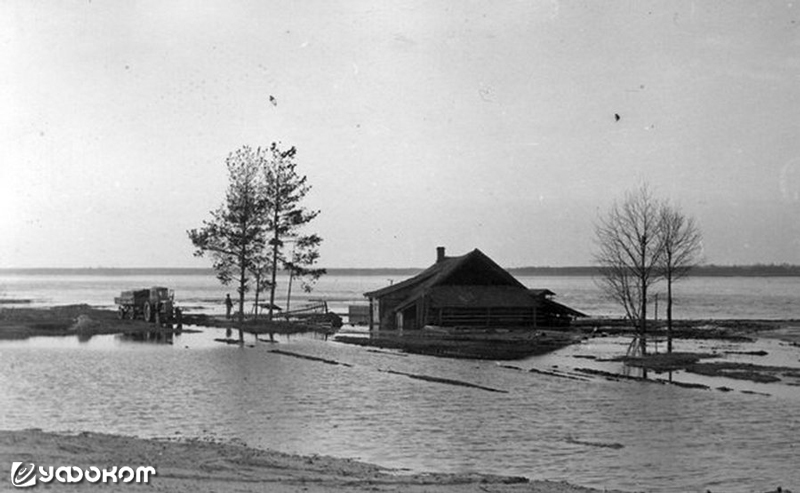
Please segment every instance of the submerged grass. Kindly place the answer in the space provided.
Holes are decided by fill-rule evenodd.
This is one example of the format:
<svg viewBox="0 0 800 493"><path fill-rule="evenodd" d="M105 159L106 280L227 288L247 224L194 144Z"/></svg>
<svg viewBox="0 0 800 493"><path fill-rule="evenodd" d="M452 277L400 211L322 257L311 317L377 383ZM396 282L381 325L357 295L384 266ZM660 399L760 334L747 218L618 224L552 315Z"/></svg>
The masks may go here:
<svg viewBox="0 0 800 493"><path fill-rule="evenodd" d="M781 381L781 376L800 378L800 370L791 367L760 365L749 363L724 361L710 362L700 362L704 359L719 358L720 354L704 353L666 353L649 355L642 357L622 357L614 359L631 366L652 370L658 373L681 370L700 375L714 377L722 377L740 380L746 380L758 383L771 383Z"/></svg>
<svg viewBox="0 0 800 493"><path fill-rule="evenodd" d="M672 353L661 353L648 355L641 357L631 357L625 356L611 359L614 361L621 361L631 366L652 370L658 373L683 369L698 363L702 359L706 359L719 357L719 354L706 353L674 352Z"/></svg>

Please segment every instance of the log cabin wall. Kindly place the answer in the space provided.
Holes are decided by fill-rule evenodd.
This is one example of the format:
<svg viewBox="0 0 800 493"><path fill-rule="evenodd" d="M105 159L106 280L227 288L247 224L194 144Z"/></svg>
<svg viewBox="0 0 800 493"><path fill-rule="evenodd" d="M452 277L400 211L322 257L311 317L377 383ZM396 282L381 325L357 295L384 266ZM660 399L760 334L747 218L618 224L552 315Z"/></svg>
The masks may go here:
<svg viewBox="0 0 800 493"><path fill-rule="evenodd" d="M427 325L433 325L445 327L487 327L491 328L506 327L512 328L517 327L536 327L540 319L537 316L537 311L535 307L475 307L445 306L443 307L429 307L427 314Z"/></svg>
<svg viewBox="0 0 800 493"><path fill-rule="evenodd" d="M571 318L582 314L549 299L554 293L545 289L529 290L510 274L477 249L465 255L457 257L446 257L443 247L439 247L435 264L416 276L390 286L365 294L378 309L378 314L373 313L371 329L412 331L421 329L427 325L446 327L529 328L568 325Z"/></svg>

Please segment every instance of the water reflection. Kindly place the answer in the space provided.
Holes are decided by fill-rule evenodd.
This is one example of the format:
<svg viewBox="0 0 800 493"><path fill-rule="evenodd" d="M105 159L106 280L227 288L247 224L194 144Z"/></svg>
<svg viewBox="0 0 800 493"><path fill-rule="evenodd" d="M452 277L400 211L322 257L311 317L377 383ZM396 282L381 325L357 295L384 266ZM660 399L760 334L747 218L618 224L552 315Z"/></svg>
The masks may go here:
<svg viewBox="0 0 800 493"><path fill-rule="evenodd" d="M78 333L77 336L77 340L81 343L86 343L90 341L94 335L95 334L89 333Z"/></svg>
<svg viewBox="0 0 800 493"><path fill-rule="evenodd" d="M156 330L151 331L140 331L118 334L114 337L122 341L126 341L159 344L173 344L173 338L180 336L170 331Z"/></svg>
<svg viewBox="0 0 800 493"><path fill-rule="evenodd" d="M626 377L634 378L647 379L648 375L647 369L640 367L625 365L622 366L621 374Z"/></svg>

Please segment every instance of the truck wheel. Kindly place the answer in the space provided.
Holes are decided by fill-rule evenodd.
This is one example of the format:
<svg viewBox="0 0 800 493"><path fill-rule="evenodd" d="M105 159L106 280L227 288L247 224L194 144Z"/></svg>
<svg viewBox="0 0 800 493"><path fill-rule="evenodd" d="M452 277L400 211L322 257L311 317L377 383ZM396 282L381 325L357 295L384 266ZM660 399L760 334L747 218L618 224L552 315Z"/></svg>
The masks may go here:
<svg viewBox="0 0 800 493"><path fill-rule="evenodd" d="M144 307L144 320L147 322L152 322L152 316L153 316L151 304L149 302L145 302Z"/></svg>
<svg viewBox="0 0 800 493"><path fill-rule="evenodd" d="M124 308L120 306L118 309L118 318L121 320L125 318L126 313Z"/></svg>

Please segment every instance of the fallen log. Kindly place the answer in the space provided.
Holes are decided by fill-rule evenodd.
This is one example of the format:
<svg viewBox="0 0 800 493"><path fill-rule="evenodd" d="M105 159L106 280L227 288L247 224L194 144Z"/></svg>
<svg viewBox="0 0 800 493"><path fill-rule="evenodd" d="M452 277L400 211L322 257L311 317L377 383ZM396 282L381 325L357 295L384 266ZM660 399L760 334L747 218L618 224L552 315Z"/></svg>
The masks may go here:
<svg viewBox="0 0 800 493"><path fill-rule="evenodd" d="M346 363L336 361L318 357L306 355L301 354L282 350L275 349L268 352L274 353L312 361L316 361L332 365L340 365L348 367L352 367L353 365Z"/></svg>
<svg viewBox="0 0 800 493"><path fill-rule="evenodd" d="M474 388L487 391L501 393L508 393L508 391L493 388L456 380L444 378L408 373L391 370L379 370L379 371L391 374L408 376L409 378L438 383Z"/></svg>

